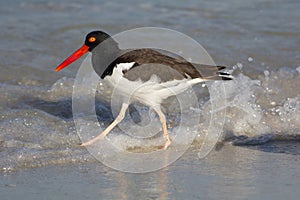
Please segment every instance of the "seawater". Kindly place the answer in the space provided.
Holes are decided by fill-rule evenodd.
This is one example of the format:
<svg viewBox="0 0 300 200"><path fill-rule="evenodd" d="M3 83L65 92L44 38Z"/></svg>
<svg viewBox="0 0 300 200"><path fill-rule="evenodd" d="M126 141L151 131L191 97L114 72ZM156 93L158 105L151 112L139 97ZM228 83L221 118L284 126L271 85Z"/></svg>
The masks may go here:
<svg viewBox="0 0 300 200"><path fill-rule="evenodd" d="M300 103L299 32L299 14L296 1L283 2L274 4L268 1L237 2L232 0L226 2L218 1L214 2L194 1L187 3L164 1L137 3L127 7L120 2L101 2L93 1L88 4L77 2L35 1L0 3L1 26L0 39L0 81L0 170L5 171L69 163L91 162L95 159L83 149L78 147L79 139L77 135L72 116L72 93L75 75L80 62L74 64L59 74L54 72L56 65L60 62L82 43L84 35L91 30L101 29L113 34L126 29L144 26L155 26L168 28L180 31L194 38L205 47L218 64L227 65L236 78L232 81L225 82L226 98L226 115L223 134L219 142L227 142L233 145L260 145L269 142L282 140L299 141L300 119ZM96 108L100 121L106 125L113 119L109 102L109 94L101 92ZM198 129L205 132L210 114L209 96L204 88L199 102L201 119ZM133 140L117 129L110 137L124 149L132 148L138 144L143 146L143 142ZM138 106L138 112L147 113L147 109ZM215 86L221 83L215 82L210 85ZM200 132L196 140L201 140Z"/></svg>

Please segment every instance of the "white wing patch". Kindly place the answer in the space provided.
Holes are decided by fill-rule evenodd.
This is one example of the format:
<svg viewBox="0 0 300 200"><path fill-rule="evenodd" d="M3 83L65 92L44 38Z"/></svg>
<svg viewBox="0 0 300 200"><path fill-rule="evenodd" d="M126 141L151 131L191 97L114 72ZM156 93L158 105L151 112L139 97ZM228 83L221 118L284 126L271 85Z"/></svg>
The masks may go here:
<svg viewBox="0 0 300 200"><path fill-rule="evenodd" d="M122 71L131 69L135 63L136 62L131 62L129 63L121 63L117 64L117 68L118 68Z"/></svg>

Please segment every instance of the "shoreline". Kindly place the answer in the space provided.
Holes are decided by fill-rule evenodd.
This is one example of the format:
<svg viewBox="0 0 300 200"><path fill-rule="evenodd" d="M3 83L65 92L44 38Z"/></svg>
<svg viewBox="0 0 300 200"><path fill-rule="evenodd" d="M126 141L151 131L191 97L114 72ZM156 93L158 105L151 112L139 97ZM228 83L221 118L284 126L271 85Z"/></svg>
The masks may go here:
<svg viewBox="0 0 300 200"><path fill-rule="evenodd" d="M177 161L169 166L158 171L142 174L135 174L119 172L109 168L98 162L94 163L74 164L50 166L40 168L28 169L15 172L1 174L0 185L1 199L72 199L94 199L98 198L105 199L131 199L142 194L142 199L180 199L184 198L189 199L193 199L197 198L204 199L257 199L268 198L279 199L286 198L295 199L299 194L298 186L300 183L299 175L300 167L300 151L296 154L266 152L260 150L236 146L225 145L220 150L214 151L207 157L201 160L197 156L198 149L192 148L187 152Z"/></svg>

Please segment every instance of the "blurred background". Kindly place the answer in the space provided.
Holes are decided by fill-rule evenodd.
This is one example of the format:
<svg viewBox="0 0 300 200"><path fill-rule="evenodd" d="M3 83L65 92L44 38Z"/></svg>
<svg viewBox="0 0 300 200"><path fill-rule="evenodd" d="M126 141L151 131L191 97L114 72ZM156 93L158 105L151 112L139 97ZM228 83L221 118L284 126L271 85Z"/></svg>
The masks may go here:
<svg viewBox="0 0 300 200"><path fill-rule="evenodd" d="M261 199L260 192L266 190L268 195L283 189L277 198L286 198L286 194L296 199L299 182L299 167L300 93L300 19L300 0L253 0L249 1L231 0L223 1L185 0L134 1L130 0L103 1L93 0L84 1L55 0L0 1L0 168L3 188L0 189L5 198L12 199L11 188L18 188L19 193L14 190L14 197L23 197L21 192L28 191L36 194L40 178L44 174L45 181L49 180L49 188L59 189L53 175L62 173L58 180L69 186L56 196L68 196L66 190L77 197L96 197L100 193L110 199L130 198L126 191L135 191L130 195L157 199L170 199L188 197L192 199L203 197L226 198L231 199L234 194L239 199L250 197ZM71 106L72 88L75 76L81 62L77 62L57 74L54 70L56 66L74 50L81 46L85 35L92 30L104 30L112 35L129 29L146 26L163 27L181 32L195 39L205 48L218 65L227 65L237 78L226 84L228 106L222 141L226 146L219 149L204 162L197 160L195 149L188 152L195 153L157 174L146 174L141 177L120 173L103 166L91 165L82 167L81 163L95 163L94 158L84 149L78 148L79 140L73 123ZM12 172L30 168L61 165L75 163L69 176L70 171L50 168L7 175ZM107 114L101 117L106 124L112 120L108 103L104 101L97 104L97 111ZM89 195L83 196L76 193L85 183L96 190L90 193L88 188L82 189ZM202 112L202 119L209 119L209 113ZM98 175L84 176L89 170ZM78 176L85 180L83 183L76 182ZM205 100L202 111L208 111ZM276 166L277 171L270 170L269 166ZM112 193L119 188L123 188L120 193ZM50 197L54 194L44 188ZM273 176L274 172L282 176ZM141 187L141 191L132 189ZM135 186L128 187L129 182ZM98 186L99 179L102 185Z"/></svg>
<svg viewBox="0 0 300 200"><path fill-rule="evenodd" d="M281 1L255 0L244 2L236 0L230 0L225 2L216 0L207 2L194 0L182 1L157 1L153 2L139 1L71 1L67 0L62 2L57 0L48 1L44 0L38 1L31 0L27 1L0 1L1 27L1 50L1 81L15 83L28 79L45 84L53 83L56 79L62 76L73 76L78 68L72 67L59 74L54 72L53 68L74 49L80 46L87 32L97 29L104 30L111 34L138 27L151 26L168 28L179 31L192 37L205 47L217 63L231 66L239 62L246 66L245 71L261 73L265 69L274 69L284 66L295 68L299 65L299 31L299 4L298 0Z"/></svg>

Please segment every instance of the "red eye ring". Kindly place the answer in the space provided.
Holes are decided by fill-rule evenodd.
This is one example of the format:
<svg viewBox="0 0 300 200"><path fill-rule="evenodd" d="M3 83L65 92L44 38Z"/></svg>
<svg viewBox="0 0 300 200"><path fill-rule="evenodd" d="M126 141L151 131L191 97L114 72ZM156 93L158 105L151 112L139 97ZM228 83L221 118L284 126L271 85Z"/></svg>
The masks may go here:
<svg viewBox="0 0 300 200"><path fill-rule="evenodd" d="M92 36L93 37L91 37L87 40L90 42L95 42L96 40L96 38Z"/></svg>

